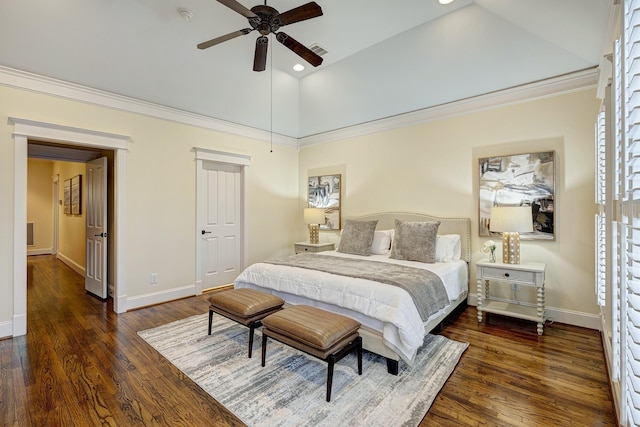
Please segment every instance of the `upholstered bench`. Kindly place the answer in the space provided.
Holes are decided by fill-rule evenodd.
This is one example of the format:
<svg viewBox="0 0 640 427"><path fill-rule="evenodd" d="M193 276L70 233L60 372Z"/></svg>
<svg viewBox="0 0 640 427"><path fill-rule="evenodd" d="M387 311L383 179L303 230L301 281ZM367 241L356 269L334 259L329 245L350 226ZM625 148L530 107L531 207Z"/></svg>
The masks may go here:
<svg viewBox="0 0 640 427"><path fill-rule="evenodd" d="M302 305L298 305L287 308L265 317L262 321L263 326L262 353L262 364L264 368L266 360L267 337L269 337L328 362L326 401L330 402L334 364L355 349L357 353L358 375L362 375L362 339L358 333L360 323L350 318L336 314L314 307Z"/></svg>
<svg viewBox="0 0 640 427"><path fill-rule="evenodd" d="M254 334L254 330L261 325L261 320L265 317L281 309L284 303L284 300L274 295L268 294L251 289L244 288L228 290L216 293L207 299L210 301L209 313L208 334L211 335L213 313L215 312L225 317L235 321L245 326L249 327L249 338L248 357L251 359Z"/></svg>

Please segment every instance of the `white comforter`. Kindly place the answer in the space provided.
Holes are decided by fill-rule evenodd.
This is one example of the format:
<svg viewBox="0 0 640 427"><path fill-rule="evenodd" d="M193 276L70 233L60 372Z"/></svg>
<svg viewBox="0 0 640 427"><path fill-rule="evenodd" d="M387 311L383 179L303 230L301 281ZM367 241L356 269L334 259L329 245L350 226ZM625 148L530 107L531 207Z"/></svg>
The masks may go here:
<svg viewBox="0 0 640 427"><path fill-rule="evenodd" d="M235 286L266 290L281 296L288 302L294 304L317 302L337 307L355 318L363 324L382 333L385 344L394 350L408 363L412 363L418 348L422 345L426 330L410 295L399 287L367 280L335 275L325 272L265 263L256 263L244 270L235 281ZM386 255L374 255L365 259L394 263L431 270L443 279L450 301L456 300L467 288L467 266L465 261L429 264L389 259ZM362 257L334 252L324 252L318 255L328 255L358 258Z"/></svg>

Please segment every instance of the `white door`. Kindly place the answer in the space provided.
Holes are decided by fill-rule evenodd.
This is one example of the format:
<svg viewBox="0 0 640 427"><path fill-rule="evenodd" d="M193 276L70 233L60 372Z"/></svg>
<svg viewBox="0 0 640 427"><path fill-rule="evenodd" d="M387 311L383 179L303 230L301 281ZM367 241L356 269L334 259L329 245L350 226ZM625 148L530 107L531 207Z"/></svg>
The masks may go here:
<svg viewBox="0 0 640 427"><path fill-rule="evenodd" d="M103 157L86 163L86 169L86 263L85 290L103 299L107 298L107 170L107 159Z"/></svg>
<svg viewBox="0 0 640 427"><path fill-rule="evenodd" d="M205 162L202 171L203 175L202 180L204 186L202 196L205 200L201 204L203 223L199 234L202 241L201 249L202 280L203 290L232 283L240 272L241 260L241 171L239 166L221 163Z"/></svg>

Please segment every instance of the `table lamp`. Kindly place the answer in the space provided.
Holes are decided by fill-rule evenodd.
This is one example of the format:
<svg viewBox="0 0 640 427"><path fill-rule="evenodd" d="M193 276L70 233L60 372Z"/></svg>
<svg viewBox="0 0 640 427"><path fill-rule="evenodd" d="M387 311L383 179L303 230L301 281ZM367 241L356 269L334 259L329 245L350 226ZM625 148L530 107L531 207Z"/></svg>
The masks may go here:
<svg viewBox="0 0 640 427"><path fill-rule="evenodd" d="M533 232L533 226L532 211L530 206L526 206L506 207L495 207L491 208L489 229L493 232L502 232L502 245L503 263L508 264L520 264L520 233L529 232Z"/></svg>
<svg viewBox="0 0 640 427"><path fill-rule="evenodd" d="M325 213L324 209L320 208L304 208L304 222L308 225L310 236L310 243L315 244L319 244L319 224L325 224Z"/></svg>

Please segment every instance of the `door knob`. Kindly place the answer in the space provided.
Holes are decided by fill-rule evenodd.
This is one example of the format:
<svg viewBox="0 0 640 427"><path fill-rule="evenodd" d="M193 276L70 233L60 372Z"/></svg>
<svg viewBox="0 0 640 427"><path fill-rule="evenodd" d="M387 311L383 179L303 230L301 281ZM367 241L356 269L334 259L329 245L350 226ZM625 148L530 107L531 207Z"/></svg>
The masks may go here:
<svg viewBox="0 0 640 427"><path fill-rule="evenodd" d="M203 229L201 232L202 235L206 234L210 234L213 232L208 231L208 232Z"/></svg>
<svg viewBox="0 0 640 427"><path fill-rule="evenodd" d="M107 233L105 232L102 233L93 235L96 237L107 237Z"/></svg>

